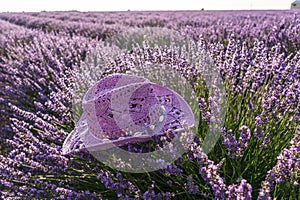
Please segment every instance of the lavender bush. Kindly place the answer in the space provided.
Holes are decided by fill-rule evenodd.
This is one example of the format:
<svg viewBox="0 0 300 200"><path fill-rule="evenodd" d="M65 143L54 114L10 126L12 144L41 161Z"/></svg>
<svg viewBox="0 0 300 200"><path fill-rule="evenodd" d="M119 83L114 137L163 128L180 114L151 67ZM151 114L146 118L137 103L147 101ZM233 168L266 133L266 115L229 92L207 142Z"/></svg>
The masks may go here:
<svg viewBox="0 0 300 200"><path fill-rule="evenodd" d="M0 103L0 147L0 193L2 199L187 199L299 199L299 166L300 78L299 13L288 11L256 11L206 12L136 12L108 13L86 12L0 13ZM187 152L166 168L153 172L136 174L119 171L104 165L88 153L84 152L66 156L62 155L62 144L67 135L72 131L81 112L80 107L74 101L74 83L80 77L85 88L90 86L89 78L101 78L116 72L123 73L132 71L140 65L147 66L161 66L162 70L157 72L162 76L164 67L177 71L186 79L195 93L197 104L192 106L199 120L195 140L187 146ZM207 70L214 70L219 74L227 101L223 107L225 116L221 122L220 137L213 149L208 153L203 145L210 126L218 120L214 117L217 110L214 103L217 99L212 92ZM135 144L123 147L130 151L140 152L144 144ZM87 69L91 73L87 76L77 77L78 73Z"/></svg>

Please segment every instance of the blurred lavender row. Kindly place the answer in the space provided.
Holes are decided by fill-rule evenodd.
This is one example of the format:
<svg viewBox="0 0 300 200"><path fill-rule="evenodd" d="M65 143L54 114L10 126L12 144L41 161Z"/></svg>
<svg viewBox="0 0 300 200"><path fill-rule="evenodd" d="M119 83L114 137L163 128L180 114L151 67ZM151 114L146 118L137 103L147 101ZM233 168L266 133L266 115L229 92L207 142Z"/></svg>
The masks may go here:
<svg viewBox="0 0 300 200"><path fill-rule="evenodd" d="M264 41L265 45L269 47L280 43L283 51L289 53L300 48L299 42L299 31L300 27L299 16L299 12L295 11L223 11L216 11L190 12L186 13L181 11L173 12L110 12L106 13L96 12L52 12L30 13L0 13L0 19L32 29L40 29L47 32L65 32L71 35L80 35L93 38L104 39L120 31L125 30L131 27L164 27L179 31L189 35L198 40L200 35L203 35L206 41L213 42L219 42L227 44L231 34L235 34L238 40L246 42L250 46L255 40Z"/></svg>

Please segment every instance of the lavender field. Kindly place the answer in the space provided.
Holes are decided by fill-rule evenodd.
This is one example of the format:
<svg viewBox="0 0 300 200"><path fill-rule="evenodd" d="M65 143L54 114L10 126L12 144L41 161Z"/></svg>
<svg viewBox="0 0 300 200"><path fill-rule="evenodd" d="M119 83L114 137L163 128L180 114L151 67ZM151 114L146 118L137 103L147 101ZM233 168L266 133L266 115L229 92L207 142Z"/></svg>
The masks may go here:
<svg viewBox="0 0 300 200"><path fill-rule="evenodd" d="M78 12L0 13L0 199L189 199L300 199L300 12L296 10L280 11L228 11L100 12ZM156 68L155 75L146 75L160 82L166 75L184 98L192 96L189 88L195 93L196 106L189 102L197 123L194 132L196 137L187 147L186 152L173 162L168 163L166 168L144 173L125 172L111 167L99 161L87 151L75 151L70 154L63 154L63 142L76 126L77 122L83 111L79 102L87 90L94 82L115 73L135 73L142 66L149 70ZM126 144L122 148L134 153L143 153L148 148L159 148L154 139L150 142ZM208 144L205 139L213 124L218 124L219 129L215 129L216 143ZM188 83L189 87L172 82L173 74L178 74ZM171 139L166 136L158 139L163 140ZM225 97L213 94L217 91ZM225 101L216 107L220 99Z"/></svg>

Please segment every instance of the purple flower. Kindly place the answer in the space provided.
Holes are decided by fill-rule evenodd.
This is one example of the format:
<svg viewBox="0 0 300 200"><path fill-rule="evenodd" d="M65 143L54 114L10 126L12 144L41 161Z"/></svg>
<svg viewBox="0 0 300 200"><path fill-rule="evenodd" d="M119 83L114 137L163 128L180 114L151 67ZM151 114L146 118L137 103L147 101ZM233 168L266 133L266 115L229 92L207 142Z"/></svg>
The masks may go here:
<svg viewBox="0 0 300 200"><path fill-rule="evenodd" d="M290 143L291 145L289 149L284 149L281 153L277 158L277 162L275 166L270 170L267 173L267 175L265 179L262 183L258 199L271 199L271 192L273 188L274 188L276 183L288 183L295 184L295 182L297 186L297 181L299 173L300 167L300 126L298 126L295 133L293 138Z"/></svg>

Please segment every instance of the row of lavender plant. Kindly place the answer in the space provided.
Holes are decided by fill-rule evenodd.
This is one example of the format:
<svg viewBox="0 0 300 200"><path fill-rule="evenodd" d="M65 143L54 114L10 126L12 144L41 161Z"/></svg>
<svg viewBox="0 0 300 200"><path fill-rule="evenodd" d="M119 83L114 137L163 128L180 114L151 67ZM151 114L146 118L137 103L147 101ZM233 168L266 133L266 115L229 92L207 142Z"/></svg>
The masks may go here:
<svg viewBox="0 0 300 200"><path fill-rule="evenodd" d="M279 43L282 45L282 51L286 52L287 54L299 49L299 29L299 13L290 11L283 11L279 12L271 11L261 11L241 12L237 11L219 12L214 12L207 11L203 12L189 12L188 15L183 12L116 12L104 13L88 12L84 13L76 12L65 13L61 12L48 12L21 14L1 14L1 18L17 24L31 28L42 29L48 31L65 31L72 35L81 35L89 37L104 39L115 33L121 29L125 30L129 27L165 27L181 31L192 36L195 39L199 39L199 35L203 35L206 41L228 43L231 34L235 34L240 40L248 43L248 45L252 45L256 39L265 42L266 46L271 47Z"/></svg>
<svg viewBox="0 0 300 200"><path fill-rule="evenodd" d="M79 66L81 60L84 59L89 50L92 45L92 41L84 38L76 37L70 38L63 35L57 37L51 34L43 34L42 32L25 30L15 32L1 35L1 56L0 60L1 78L1 119L4 120L4 126L1 126L1 147L8 147L1 150L1 165L0 170L1 182L0 186L1 198L8 199L21 199L33 197L35 198L46 197L48 193L54 193L59 196L64 194L66 190L61 187L59 181L55 181L51 183L52 178L45 180L39 178L40 175L55 174L62 177L68 165L68 159L60 155L61 144L66 136L70 126L72 125L69 98L65 90L69 83L70 71ZM89 196L84 192L77 191L78 196L83 195Z"/></svg>
<svg viewBox="0 0 300 200"><path fill-rule="evenodd" d="M259 194L259 199L271 199L272 189L276 188L274 197L283 198L287 195L288 188L295 186L295 191L299 190L298 184L299 180L299 160L296 158L300 155L294 149L299 148L298 133L296 130L299 125L300 109L299 99L300 95L299 85L300 75L300 52L295 52L286 57L281 51L281 44L275 45L270 49L263 41L257 41L252 48L248 48L245 42L241 42L232 35L227 46L216 44L210 45L211 55L227 83L228 107L226 120L224 129L222 133L222 143L226 150L229 159L227 164L231 166L231 170L226 169L227 175L229 175L229 182L233 177L248 176L247 180L251 180L251 186L260 185L262 180L264 180L264 184ZM284 161L289 162L288 170L285 166L279 167L278 165ZM283 158L281 153L294 151ZM297 194L293 193L290 198L297 198ZM275 172L274 167L279 171Z"/></svg>
<svg viewBox="0 0 300 200"><path fill-rule="evenodd" d="M25 27L30 29L34 29L41 30L45 32L62 33L66 33L71 36L82 36L102 40L118 32L121 28L120 26L104 24L102 23L93 23L85 22L87 23L73 22L66 22L59 20L48 18L40 18L24 14L17 13L13 14L14 13L6 14L0 13L0 18L14 24Z"/></svg>

